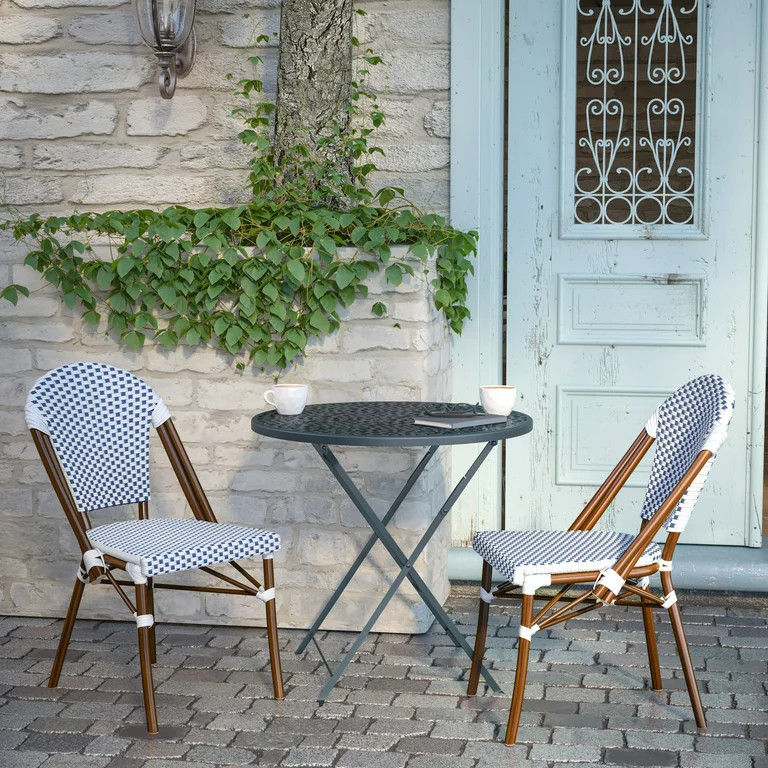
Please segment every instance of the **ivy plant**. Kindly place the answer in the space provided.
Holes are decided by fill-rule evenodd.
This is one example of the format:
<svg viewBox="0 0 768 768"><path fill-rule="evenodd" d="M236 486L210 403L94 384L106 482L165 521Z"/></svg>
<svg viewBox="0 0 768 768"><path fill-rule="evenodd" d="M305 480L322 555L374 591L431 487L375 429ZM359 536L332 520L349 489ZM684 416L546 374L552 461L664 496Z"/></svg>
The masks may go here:
<svg viewBox="0 0 768 768"><path fill-rule="evenodd" d="M273 104L261 99L262 82L256 78L238 81L235 93L239 103L233 111L245 121L238 139L253 150L248 177L248 201L229 207L190 208L174 205L162 211L140 210L75 213L69 216L13 215L0 225L29 248L24 262L57 288L66 307L79 307L86 322L118 334L123 344L139 350L149 338L171 349L180 344L217 346L231 355L240 369L248 365L283 369L305 353L309 339L338 330L342 309L367 296L366 278L383 269L388 282L396 287L409 276L426 274L435 304L452 330L459 333L468 316L466 279L477 247L477 233L456 230L439 215L423 212L406 200L402 188L388 187L373 191L368 181L380 149L371 145L372 135L385 119L366 83L366 68L355 82L348 108L352 117L344 131L337 124L320 143L320 153L297 144L276 164L271 135ZM324 158L338 152L354 158L353 183L344 180ZM9 284L0 291L0 297L15 304L30 291L23 285ZM367 49L362 56L365 66L378 64L379 58ZM408 244L405 257L394 257L392 245ZM354 257L343 258L338 249L354 245ZM377 301L371 311L384 317L387 307ZM262 62L256 55L249 60L257 68Z"/></svg>

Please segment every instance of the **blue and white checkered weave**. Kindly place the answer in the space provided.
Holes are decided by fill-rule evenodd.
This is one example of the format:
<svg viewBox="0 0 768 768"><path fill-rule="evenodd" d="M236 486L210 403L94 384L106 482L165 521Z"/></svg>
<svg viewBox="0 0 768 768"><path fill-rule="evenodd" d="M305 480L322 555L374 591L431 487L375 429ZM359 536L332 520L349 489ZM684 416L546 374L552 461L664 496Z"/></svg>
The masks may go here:
<svg viewBox="0 0 768 768"><path fill-rule="evenodd" d="M489 563L513 583L521 585L526 577L533 575L593 571L601 571L614 565L636 536L631 534L600 531L556 531L534 530L530 531L493 531L477 532L473 538L473 548ZM641 556L638 565L643 566L657 562L662 555L658 544L652 543Z"/></svg>
<svg viewBox="0 0 768 768"><path fill-rule="evenodd" d="M149 385L129 372L104 364L83 362L58 367L39 379L34 385L27 398L25 412L28 427L42 431L50 436L79 510L84 512L147 500L150 495L149 472L149 446L150 424L157 426L170 417L162 400Z"/></svg>
<svg viewBox="0 0 768 768"><path fill-rule="evenodd" d="M280 549L280 536L274 532L242 526L214 523L190 519L163 518L125 521L107 524L88 530L87 534L93 546L101 552L140 566L143 575L148 577L256 556L274 553Z"/></svg>
<svg viewBox="0 0 768 768"><path fill-rule="evenodd" d="M646 426L647 432L656 438L655 453L646 494L641 513L641 518L650 519L680 481L701 450L709 450L714 454L691 484L681 500L664 523L668 532L682 532L690 517L717 452L727 437L727 430L734 410L735 398L732 387L718 375L704 375L690 381L675 392L661 404Z"/></svg>

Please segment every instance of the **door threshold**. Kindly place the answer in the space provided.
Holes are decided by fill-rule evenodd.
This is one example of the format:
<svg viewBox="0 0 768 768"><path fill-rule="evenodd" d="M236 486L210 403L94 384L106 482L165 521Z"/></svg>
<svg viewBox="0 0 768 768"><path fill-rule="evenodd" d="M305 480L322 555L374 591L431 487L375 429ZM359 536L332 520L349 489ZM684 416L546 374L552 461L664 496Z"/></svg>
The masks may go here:
<svg viewBox="0 0 768 768"><path fill-rule="evenodd" d="M747 592L768 592L768 537L764 537L762 548L710 545L678 545L675 552L673 576L675 587L683 589L712 590ZM449 551L448 564L448 576L450 581L480 581L482 560L471 548L454 547ZM494 571L493 580L499 582L505 580L502 575Z"/></svg>

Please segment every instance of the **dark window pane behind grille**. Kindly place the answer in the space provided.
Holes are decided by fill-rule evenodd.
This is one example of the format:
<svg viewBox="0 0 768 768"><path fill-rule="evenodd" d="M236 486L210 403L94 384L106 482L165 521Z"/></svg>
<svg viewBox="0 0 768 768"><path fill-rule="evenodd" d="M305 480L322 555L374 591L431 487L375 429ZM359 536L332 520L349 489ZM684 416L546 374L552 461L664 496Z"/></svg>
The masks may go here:
<svg viewBox="0 0 768 768"><path fill-rule="evenodd" d="M694 224L694 197L697 31L699 9L695 0L615 0L604 5L602 0L580 0L577 11L577 53L575 195L574 221L578 224Z"/></svg>

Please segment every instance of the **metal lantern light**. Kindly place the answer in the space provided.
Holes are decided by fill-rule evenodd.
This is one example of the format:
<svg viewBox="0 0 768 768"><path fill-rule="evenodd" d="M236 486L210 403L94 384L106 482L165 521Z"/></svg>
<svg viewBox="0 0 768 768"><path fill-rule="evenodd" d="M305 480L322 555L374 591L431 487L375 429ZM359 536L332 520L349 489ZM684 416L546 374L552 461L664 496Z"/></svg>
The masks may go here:
<svg viewBox="0 0 768 768"><path fill-rule="evenodd" d="M173 98L177 77L184 78L192 68L196 47L195 33L193 27L195 12L195 0L134 0L134 8L140 33L144 41L153 51L160 67L159 76L159 84L161 96L166 99Z"/></svg>

